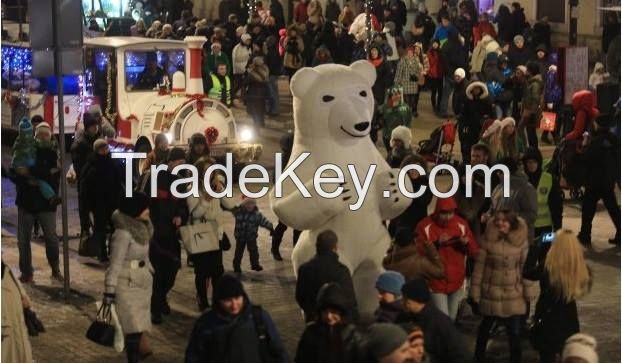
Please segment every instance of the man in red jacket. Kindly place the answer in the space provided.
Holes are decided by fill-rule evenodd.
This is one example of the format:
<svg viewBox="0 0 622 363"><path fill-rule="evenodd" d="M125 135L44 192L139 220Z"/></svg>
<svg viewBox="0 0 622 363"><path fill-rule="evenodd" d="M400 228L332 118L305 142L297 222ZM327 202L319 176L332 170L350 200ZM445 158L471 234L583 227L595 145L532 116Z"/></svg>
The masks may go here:
<svg viewBox="0 0 622 363"><path fill-rule="evenodd" d="M463 297L462 286L464 282L466 269L465 262L467 256L475 256L479 249L467 222L456 214L457 204L452 197L438 199L434 213L421 221L416 228L417 237L416 242L419 253L423 254L426 242L431 242L435 244L445 267L446 276L442 279L430 280L429 286L432 293L431 299L435 306L449 316L452 320L456 319L459 305Z"/></svg>

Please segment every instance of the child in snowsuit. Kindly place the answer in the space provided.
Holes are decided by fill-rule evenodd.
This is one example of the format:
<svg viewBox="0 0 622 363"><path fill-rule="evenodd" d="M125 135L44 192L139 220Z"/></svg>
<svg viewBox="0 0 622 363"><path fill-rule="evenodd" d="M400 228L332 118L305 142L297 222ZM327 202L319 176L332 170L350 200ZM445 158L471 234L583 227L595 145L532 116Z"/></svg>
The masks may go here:
<svg viewBox="0 0 622 363"><path fill-rule="evenodd" d="M269 230L271 236L274 230L272 224L258 209L255 200L243 197L241 204L230 210L233 214L236 220L234 234L236 241L235 253L233 261L234 272L241 273L241 263L245 249L248 248L251 262L251 269L255 271L262 271L263 269L259 262L259 256L257 244L258 229L260 226Z"/></svg>
<svg viewBox="0 0 622 363"><path fill-rule="evenodd" d="M410 129L411 121L411 110L404 100L402 88L398 86L394 86L387 91L384 104L382 105L381 112L383 124L383 141L386 149L389 153L391 150L391 146L390 142L393 130L399 126L405 126Z"/></svg>
<svg viewBox="0 0 622 363"><path fill-rule="evenodd" d="M37 152L36 141L33 135L33 128L29 118L23 118L19 124L19 128L18 135L14 143L12 150L12 159L11 166L17 174L24 176L28 176L31 180L38 184L40 192L42 193L43 197L51 203L55 203L58 199L58 198L53 188L46 182L31 176L29 176L29 169L35 165Z"/></svg>

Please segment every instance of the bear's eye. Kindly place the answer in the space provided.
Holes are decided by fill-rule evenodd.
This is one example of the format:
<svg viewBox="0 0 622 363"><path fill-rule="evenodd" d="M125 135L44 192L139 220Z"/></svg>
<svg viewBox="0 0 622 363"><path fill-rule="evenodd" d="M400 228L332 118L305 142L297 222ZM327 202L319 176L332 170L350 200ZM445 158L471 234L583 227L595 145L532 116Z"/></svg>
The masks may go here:
<svg viewBox="0 0 622 363"><path fill-rule="evenodd" d="M367 97L367 93L366 91L362 91L358 94L363 97Z"/></svg>
<svg viewBox="0 0 622 363"><path fill-rule="evenodd" d="M334 100L335 98L334 96L326 95L325 94L322 98L323 102L330 102Z"/></svg>

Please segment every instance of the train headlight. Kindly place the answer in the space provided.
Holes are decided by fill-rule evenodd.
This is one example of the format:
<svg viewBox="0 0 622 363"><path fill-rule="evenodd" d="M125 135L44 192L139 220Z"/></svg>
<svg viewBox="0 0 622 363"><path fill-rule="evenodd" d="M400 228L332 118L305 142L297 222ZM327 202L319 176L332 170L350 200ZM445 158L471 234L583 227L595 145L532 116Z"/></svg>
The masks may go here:
<svg viewBox="0 0 622 363"><path fill-rule="evenodd" d="M254 135L253 130L249 128L245 128L240 131L240 141L243 142L250 142L252 139L253 141Z"/></svg>

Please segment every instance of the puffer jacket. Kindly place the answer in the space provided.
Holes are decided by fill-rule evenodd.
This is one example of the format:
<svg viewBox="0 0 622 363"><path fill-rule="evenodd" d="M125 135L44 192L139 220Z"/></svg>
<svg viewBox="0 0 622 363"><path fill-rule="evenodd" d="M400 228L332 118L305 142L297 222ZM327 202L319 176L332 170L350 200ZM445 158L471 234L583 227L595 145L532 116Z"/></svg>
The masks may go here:
<svg viewBox="0 0 622 363"><path fill-rule="evenodd" d="M236 240L242 240L247 241L252 240L256 240L258 235L258 229L260 226L272 231L273 227L272 223L256 208L249 212L244 206L237 206L229 210L233 213L236 220L234 234Z"/></svg>
<svg viewBox="0 0 622 363"><path fill-rule="evenodd" d="M506 237L501 236L493 218L488 224L480 245L480 250L477 257L471 281L470 295L479 306L481 314L485 316L491 316L503 318L518 315L524 315L527 311L527 304L537 297L536 283L523 278L522 272L529 248L527 226L523 219L519 217L518 228L510 231Z"/></svg>
<svg viewBox="0 0 622 363"><path fill-rule="evenodd" d="M489 35L484 35L479 43L475 47L472 54L471 59L470 65L471 69L471 73L479 73L482 69L487 53L486 49L489 44L496 41Z"/></svg>
<svg viewBox="0 0 622 363"><path fill-rule="evenodd" d="M594 95L589 90L582 90L575 93L572 98L572 106L575 117L575 121L573 130L565 136L565 139L569 141L581 139L582 135L588 128L593 120L599 115L599 111L596 108Z"/></svg>
<svg viewBox="0 0 622 363"><path fill-rule="evenodd" d="M435 279L440 279L445 277L445 267L437 249L433 244L428 244L424 246L425 255L420 255L417 250L417 246L413 244L403 247L393 244L383 261L383 267L387 270L400 272L405 278L408 281L418 278Z"/></svg>
<svg viewBox="0 0 622 363"><path fill-rule="evenodd" d="M151 328L150 306L152 291L152 268L149 258L149 241L153 233L153 226L150 221L144 221L133 218L117 210L112 214L112 222L115 228L110 245L111 249L110 264L105 276L105 289L106 293L116 294L115 304L122 329L125 334L137 333L145 331Z"/></svg>
<svg viewBox="0 0 622 363"><path fill-rule="evenodd" d="M445 268L445 277L443 278L429 280L429 284L430 290L434 293L443 293L447 294L455 292L463 285L465 276L465 256L474 256L478 253L479 248L466 221L460 217L456 215L444 226L439 225L436 221L438 215L441 210L457 210L457 204L453 198L446 198L437 200L435 212L430 216L422 220L416 227L416 245L420 254L425 254L426 245L426 241L432 241L437 247ZM449 239L446 243L439 243L440 235L447 235ZM468 236L468 242L466 245L457 239L463 236Z"/></svg>

